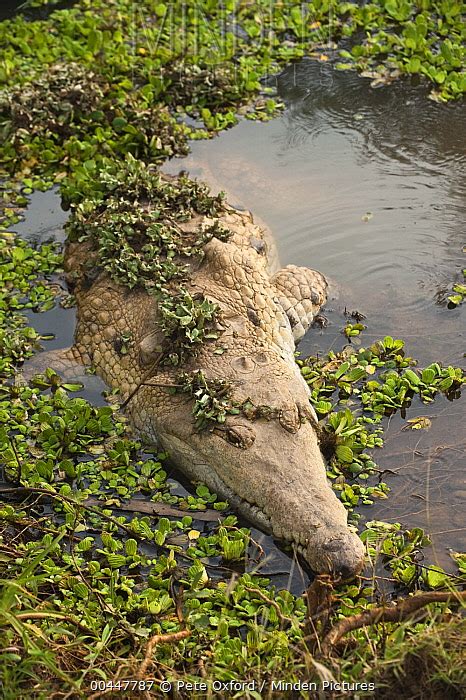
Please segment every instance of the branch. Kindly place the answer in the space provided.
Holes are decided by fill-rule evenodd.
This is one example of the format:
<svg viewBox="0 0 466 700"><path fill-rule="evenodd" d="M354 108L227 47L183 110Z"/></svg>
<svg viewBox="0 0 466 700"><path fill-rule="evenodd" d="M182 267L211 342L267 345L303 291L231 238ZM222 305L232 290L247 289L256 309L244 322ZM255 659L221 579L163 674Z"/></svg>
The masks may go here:
<svg viewBox="0 0 466 700"><path fill-rule="evenodd" d="M175 643L190 636L192 631L185 629L175 633L161 634L154 635L148 640L144 659L139 668L137 675L137 679L143 679L150 663L154 647L160 643Z"/></svg>
<svg viewBox="0 0 466 700"><path fill-rule="evenodd" d="M153 515L182 518L188 515L192 516L194 520L198 520L204 522L218 522L222 520L221 512L211 509L207 509L203 511L179 509L162 502L145 501L136 499L132 499L128 502L122 502L119 506L113 505L112 510L143 513ZM107 519L118 525L111 517L103 514L95 507L102 508L106 508L105 501L93 498L89 498L83 501L78 501L53 491L38 487L0 487L0 495L26 496L32 493L38 494L40 498L54 498L58 500L65 501L71 505L82 507Z"/></svg>
<svg viewBox="0 0 466 700"><path fill-rule="evenodd" d="M95 637L95 632L79 621L68 615L44 612L29 611L31 612L22 612L18 613L14 612L12 614L15 618L20 620L37 619L59 620L68 622L74 625L83 631L84 633Z"/></svg>
<svg viewBox="0 0 466 700"><path fill-rule="evenodd" d="M324 655L328 656L333 648L344 635L353 630L381 622L399 622L404 620L418 610L432 603L439 602L448 602L455 598L458 601L466 601L466 592L452 591L450 592L427 592L415 595L411 597L400 600L393 607L387 608L382 606L368 610L362 613L343 619L333 626L324 638L322 645L322 651Z"/></svg>
<svg viewBox="0 0 466 700"><path fill-rule="evenodd" d="M172 517L182 518L188 515L192 516L193 520L198 520L204 522L218 522L222 520L221 512L210 509L203 511L184 510L179 508L174 507L162 502L143 501L138 499L132 499L127 502L123 502L118 506L112 504L112 510L132 512ZM105 502L101 500L92 498L88 498L82 503L85 505L105 507Z"/></svg>

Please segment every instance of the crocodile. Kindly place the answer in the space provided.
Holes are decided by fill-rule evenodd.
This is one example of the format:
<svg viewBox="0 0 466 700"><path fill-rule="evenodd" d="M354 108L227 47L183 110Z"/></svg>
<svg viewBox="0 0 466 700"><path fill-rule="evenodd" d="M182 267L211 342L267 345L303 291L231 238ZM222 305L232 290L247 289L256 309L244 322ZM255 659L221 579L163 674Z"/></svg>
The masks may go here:
<svg viewBox="0 0 466 700"><path fill-rule="evenodd" d="M347 511L330 486L319 444L316 414L309 400L310 392L295 360L296 347L326 299L327 282L322 273L292 264L277 270L277 257L271 232L248 211L239 211L225 202L219 215L197 214L178 225L185 235L211 227L215 219L228 234L228 238L213 236L203 244L202 256L192 256L183 260L189 273L186 287L193 298L206 298L219 309L218 334L197 346L196 352L183 359L182 367L161 361L161 351L166 341L160 321L160 300L142 287L127 288L95 263L95 245L89 240L68 241L65 251L65 272L77 302L77 323L73 347L38 354L33 370L47 365L68 376L83 374L78 368L89 365L110 386L118 389L130 422L135 431L168 452L174 464L193 482L200 482L229 502L235 511L263 531L296 548L313 571L346 580L356 576L364 562L364 546L354 530L347 523ZM205 430L197 430L193 422L193 395L175 389L180 386L180 370L188 377L201 370L206 381L228 384L234 406L249 406L250 411L237 410L227 414L222 422L212 421Z"/></svg>

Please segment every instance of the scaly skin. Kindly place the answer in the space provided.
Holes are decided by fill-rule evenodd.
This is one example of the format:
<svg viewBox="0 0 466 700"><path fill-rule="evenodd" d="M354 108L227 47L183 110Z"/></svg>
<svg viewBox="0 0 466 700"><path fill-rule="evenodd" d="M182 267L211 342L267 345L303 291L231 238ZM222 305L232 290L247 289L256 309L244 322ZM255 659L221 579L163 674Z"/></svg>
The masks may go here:
<svg viewBox="0 0 466 700"><path fill-rule="evenodd" d="M170 392L165 385L175 384L181 369L157 364L163 337L158 325L157 300L144 291L128 291L101 272L92 280L83 278L83 264L92 254L89 243L69 243L66 255L66 270L72 274L79 313L74 347L60 356L65 360L78 360L92 365L108 385L119 388L124 400L133 395L126 408L134 428L169 452L174 462L194 481L204 482L210 489L230 501L234 509L262 529L285 541L296 544L314 572L328 572L346 579L355 575L363 565L364 547L355 533L347 527L347 513L328 483L315 429L316 418L309 402L309 391L294 360L295 346L326 299L326 281L320 273L290 265L272 275L269 264L275 255L267 230L254 224L251 214L229 208L219 219L233 233L226 243L215 238L205 245L202 262L190 260L190 280L187 287L192 295L200 293L220 306L223 331L217 339L203 343L197 355L180 368L187 373L201 368L207 379L222 379L231 382L234 400L241 402L249 398L253 404L274 407L276 418L249 420L242 415L228 416L225 425L195 433L192 413L193 401L187 394ZM121 353L121 334L131 334L127 354ZM201 216L183 225L187 228L201 223Z"/></svg>

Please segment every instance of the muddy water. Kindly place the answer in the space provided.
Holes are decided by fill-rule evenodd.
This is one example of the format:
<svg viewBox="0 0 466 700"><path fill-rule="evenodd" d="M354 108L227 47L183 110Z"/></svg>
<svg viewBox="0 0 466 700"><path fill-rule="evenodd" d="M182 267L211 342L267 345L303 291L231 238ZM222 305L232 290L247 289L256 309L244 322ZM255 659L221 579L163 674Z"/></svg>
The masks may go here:
<svg viewBox="0 0 466 700"><path fill-rule="evenodd" d="M338 296L327 305L328 328L311 331L300 345L304 354L340 349L343 344L344 307L366 314L368 329L362 337L365 345L387 334L406 339L408 352L424 364L434 361L461 365L464 349L464 308L451 311L438 304L465 263L462 249L464 245L466 138L465 107L437 105L427 100L425 91L401 85L372 89L367 81L349 73L333 72L331 65L306 61L282 73L275 86L288 107L282 116L265 125L246 120L209 142L193 142L190 157L170 162L165 169L176 174L181 167L227 193L231 203L254 210L270 227L278 244L282 264L294 263L318 268L338 283ZM464 402L439 399L431 408L415 403L406 416L428 415L433 419L430 431L402 430L406 421L397 415L390 420L385 447L375 456L392 490L389 499L364 508L363 519L377 518L425 528L433 537L433 547L428 553L429 560L452 569L448 549L466 551L466 492ZM62 238L66 215L60 208L57 194L34 194L26 220L16 227L20 234L35 239ZM254 534L266 547L270 560L263 571L275 573L274 582L300 592L307 578L297 565L258 532ZM48 347L63 347L72 341L74 311L56 310L31 319L38 330L57 334ZM90 399L97 397L99 386L91 391Z"/></svg>

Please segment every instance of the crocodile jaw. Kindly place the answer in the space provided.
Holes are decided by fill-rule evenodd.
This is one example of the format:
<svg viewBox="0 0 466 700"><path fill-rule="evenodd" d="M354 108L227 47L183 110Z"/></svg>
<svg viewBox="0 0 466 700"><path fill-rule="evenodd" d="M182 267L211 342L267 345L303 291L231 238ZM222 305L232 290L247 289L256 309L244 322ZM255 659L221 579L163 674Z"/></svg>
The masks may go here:
<svg viewBox="0 0 466 700"><path fill-rule="evenodd" d="M325 465L318 444L314 428L310 423L304 423L296 434L289 434L280 427L277 421L258 421L254 423L255 443L247 449L235 448L217 434L207 432L196 434L182 429L185 419L178 417L177 430L158 430L160 442L171 455L175 463L194 481L202 481L214 492L229 501L233 508L261 530L271 533L278 539L295 545L314 573L329 573L339 579L352 579L361 569L364 562L364 546L355 532L347 526L347 511L331 488L326 477ZM238 418L235 422L237 429L251 429L251 424Z"/></svg>

